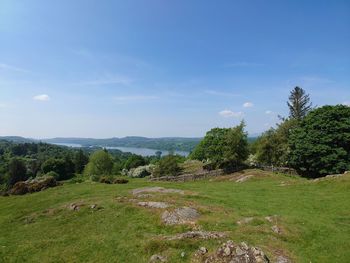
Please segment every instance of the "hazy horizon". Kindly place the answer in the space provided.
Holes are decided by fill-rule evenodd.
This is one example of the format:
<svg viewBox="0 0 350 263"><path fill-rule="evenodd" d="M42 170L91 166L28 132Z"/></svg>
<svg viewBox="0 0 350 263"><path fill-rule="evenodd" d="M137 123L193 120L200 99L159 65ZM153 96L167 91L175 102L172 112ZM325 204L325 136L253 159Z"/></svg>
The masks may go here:
<svg viewBox="0 0 350 263"><path fill-rule="evenodd" d="M40 0L27 1L3 0L0 4L0 118L1 123L0 136L20 136L30 138L77 137L92 138L104 138L133 136L154 137L203 137L207 131L214 127L230 127L238 124L244 118L249 134L259 134L278 122L278 115L288 116L287 100L290 90L299 85L309 93L313 104L318 106L340 104L350 105L350 3L346 1L251 1L222 1L218 2L186 1L71 1L65 0L56 2Z"/></svg>

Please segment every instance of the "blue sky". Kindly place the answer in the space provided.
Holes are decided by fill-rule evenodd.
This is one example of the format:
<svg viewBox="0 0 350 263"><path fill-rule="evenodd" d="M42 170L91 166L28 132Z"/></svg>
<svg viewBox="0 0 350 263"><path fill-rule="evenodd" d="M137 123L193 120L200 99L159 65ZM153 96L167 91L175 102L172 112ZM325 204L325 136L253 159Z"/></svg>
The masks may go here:
<svg viewBox="0 0 350 263"><path fill-rule="evenodd" d="M350 1L245 1L162 0L122 1L62 0L58 1L38 0L0 0L0 135L16 135L38 138L65 136L102 138L135 135L154 137L175 136L202 136L213 127L229 127L238 124L244 118L250 135L261 132L278 122L277 115L288 116L286 101L290 90L297 85L305 89L310 95L314 105L337 104L350 104Z"/></svg>

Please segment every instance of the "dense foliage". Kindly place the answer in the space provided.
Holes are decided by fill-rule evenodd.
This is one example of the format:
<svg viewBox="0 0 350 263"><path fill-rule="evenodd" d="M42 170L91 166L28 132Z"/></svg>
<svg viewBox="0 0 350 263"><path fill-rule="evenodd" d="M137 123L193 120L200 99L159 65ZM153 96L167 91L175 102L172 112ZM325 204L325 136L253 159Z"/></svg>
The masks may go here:
<svg viewBox="0 0 350 263"><path fill-rule="evenodd" d="M181 169L178 163L181 159L181 157L179 158L178 156L172 155L168 155L162 158L161 158L158 164L154 170L153 175L153 176L157 177L164 176L174 176L178 175L181 171Z"/></svg>
<svg viewBox="0 0 350 263"><path fill-rule="evenodd" d="M340 105L335 106L326 106L316 109L311 112L303 119L298 128L293 130L289 140L290 152L289 156L290 160L290 165L306 176L316 177L331 174L341 173L350 169L350 107Z"/></svg>
<svg viewBox="0 0 350 263"><path fill-rule="evenodd" d="M85 171L84 171L86 175L91 176L92 180L98 181L101 176L104 175L108 175L112 174L113 164L113 160L111 155L105 150L100 150L95 152L90 156L88 165L86 166Z"/></svg>
<svg viewBox="0 0 350 263"><path fill-rule="evenodd" d="M244 129L244 123L242 122L241 124L235 127L231 128L215 128L209 131L204 138L194 150L189 157L192 159L202 160L212 164L212 168L222 168L228 170L234 170L241 166L248 156L248 148L247 135Z"/></svg>

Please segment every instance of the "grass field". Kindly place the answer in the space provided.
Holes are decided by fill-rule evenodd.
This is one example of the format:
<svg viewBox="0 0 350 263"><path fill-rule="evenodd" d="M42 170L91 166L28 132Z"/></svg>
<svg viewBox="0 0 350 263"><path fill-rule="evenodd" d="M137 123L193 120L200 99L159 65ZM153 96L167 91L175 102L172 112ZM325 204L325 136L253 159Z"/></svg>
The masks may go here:
<svg viewBox="0 0 350 263"><path fill-rule="evenodd" d="M259 246L272 261L278 255L282 254L296 262L349 262L350 256L350 176L313 182L305 179L247 169L244 174L251 174L255 176L244 182L238 183L233 180L238 174L231 175L210 180L182 183L162 183L148 182L144 179L135 179L124 185L110 185L88 182L76 184L67 182L62 186L23 196L0 197L0 262L147 262L152 254L167 255L169 262L190 262L195 251L201 246L206 246L211 253L221 242L231 239L237 242L245 241L250 245ZM171 194L158 194L145 200L162 200L177 206L192 206L202 214L196 225L164 226L160 219L161 210L139 207L128 199L132 197L130 190L145 186L160 186L185 190L185 195ZM194 240L164 241L159 237L184 232L193 228L198 228L211 231L224 231L228 233L228 237L222 240ZM67 208L72 202L80 202L84 204L79 211L72 211ZM270 229L274 223L283 231L278 235ZM239 225L236 221L252 216L252 221ZM266 221L265 216L277 215L273 223ZM89 207L94 203L104 209L93 210ZM185 251L185 256L181 258L180 253Z"/></svg>

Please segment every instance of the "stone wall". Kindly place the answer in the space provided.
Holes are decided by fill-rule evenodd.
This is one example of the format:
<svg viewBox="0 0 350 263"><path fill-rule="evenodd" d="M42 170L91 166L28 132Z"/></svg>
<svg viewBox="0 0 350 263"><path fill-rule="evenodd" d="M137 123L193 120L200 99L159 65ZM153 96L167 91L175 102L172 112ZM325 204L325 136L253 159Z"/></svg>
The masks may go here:
<svg viewBox="0 0 350 263"><path fill-rule="evenodd" d="M221 169L217 169L219 170L205 171L199 173L191 174L184 174L177 176L170 176L156 177L150 178L150 181L165 181L182 182L191 181L208 178L213 177L220 176L224 174L224 171Z"/></svg>
<svg viewBox="0 0 350 263"><path fill-rule="evenodd" d="M265 171L267 171L276 172L285 174L294 175L298 175L297 171L295 169L286 167L282 167L266 166L261 166L257 168L264 170Z"/></svg>

